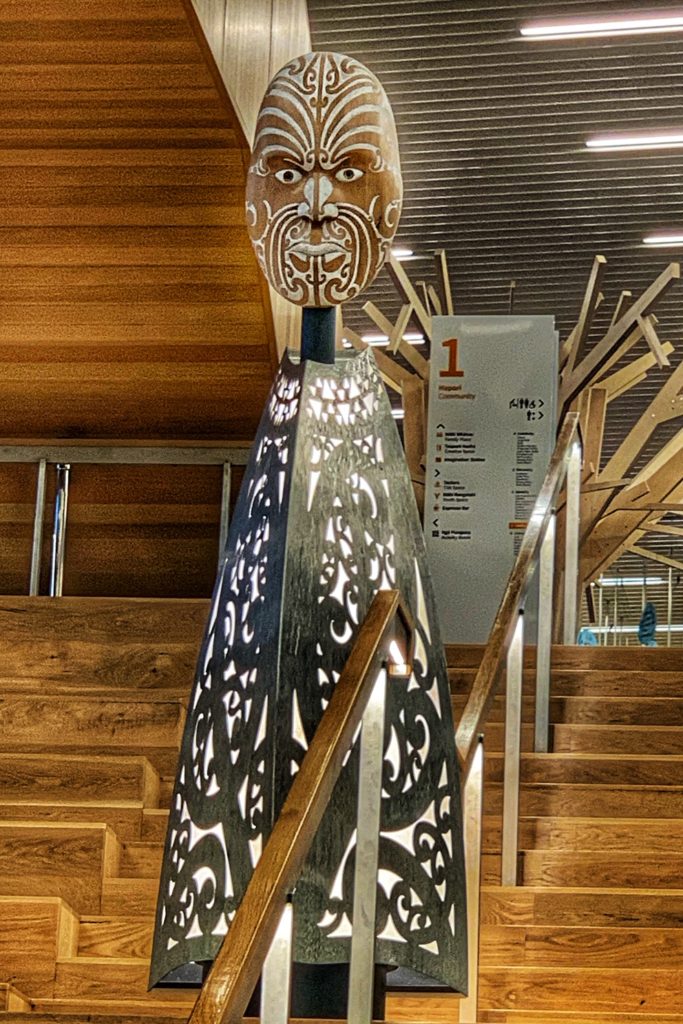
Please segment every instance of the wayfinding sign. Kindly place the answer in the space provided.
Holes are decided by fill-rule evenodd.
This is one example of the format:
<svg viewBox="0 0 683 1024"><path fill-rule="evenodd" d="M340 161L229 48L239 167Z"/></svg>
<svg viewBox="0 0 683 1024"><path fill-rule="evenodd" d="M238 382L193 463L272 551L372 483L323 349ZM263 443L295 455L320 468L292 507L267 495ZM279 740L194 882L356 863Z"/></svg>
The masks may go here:
<svg viewBox="0 0 683 1024"><path fill-rule="evenodd" d="M555 435L558 339L552 316L451 316L434 318L429 399L425 530L444 643L483 643L487 639L528 520L552 454Z"/></svg>

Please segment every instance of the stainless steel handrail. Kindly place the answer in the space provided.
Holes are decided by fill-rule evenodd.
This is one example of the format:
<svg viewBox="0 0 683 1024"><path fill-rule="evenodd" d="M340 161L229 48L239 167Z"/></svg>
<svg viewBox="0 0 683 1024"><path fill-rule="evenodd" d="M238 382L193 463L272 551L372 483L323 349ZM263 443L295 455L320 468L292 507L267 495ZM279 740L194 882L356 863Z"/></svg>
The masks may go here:
<svg viewBox="0 0 683 1024"><path fill-rule="evenodd" d="M57 480L55 491L49 584L49 596L61 596L65 563L68 493L72 465L215 465L223 467L220 521L218 541L218 559L219 563L229 530L229 506L232 465L246 465L251 451L246 445L230 445L214 442L172 445L161 443L87 441L83 442L51 442L39 440L34 442L18 441L0 441L0 463L17 464L37 464L37 482L29 578L29 596L37 596L40 592L40 575L46 498L47 464L56 466Z"/></svg>
<svg viewBox="0 0 683 1024"><path fill-rule="evenodd" d="M536 662L535 752L548 751L550 690L557 507L561 490L566 484L563 608L563 643L576 643L578 604L580 493L582 454L578 413L569 413L563 423L551 461L528 524L456 734L456 744L464 775L463 795L466 869L468 884L468 934L470 957L469 996L460 1003L460 1021L466 1024L476 1023L478 1003L478 960L480 897L480 866L483 815L484 737L487 715L498 690L502 665L506 662L506 695L501 865L501 884L517 885L517 878L524 639L524 610L534 574L538 572L539 598Z"/></svg>

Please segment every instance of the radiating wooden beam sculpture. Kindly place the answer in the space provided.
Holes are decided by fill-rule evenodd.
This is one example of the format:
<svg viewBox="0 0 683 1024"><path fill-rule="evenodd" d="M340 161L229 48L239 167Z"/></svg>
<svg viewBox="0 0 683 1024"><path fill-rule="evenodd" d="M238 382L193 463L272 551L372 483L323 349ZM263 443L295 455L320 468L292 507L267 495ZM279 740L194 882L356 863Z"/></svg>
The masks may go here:
<svg viewBox="0 0 683 1024"><path fill-rule="evenodd" d="M635 478L629 486L622 489L606 508L583 543L582 558L583 579L587 583L599 576L622 554L641 539L647 532L653 506L664 503L675 507L683 498L683 429L675 435Z"/></svg>
<svg viewBox="0 0 683 1024"><path fill-rule="evenodd" d="M601 255L595 255L578 321L568 340L569 344L564 372L564 377L570 377L576 365L583 357L587 337L592 323L593 317L600 301L601 287L607 264L605 257Z"/></svg>
<svg viewBox="0 0 683 1024"><path fill-rule="evenodd" d="M682 459L675 438L637 475L632 468L660 424L683 415L683 365L667 374L675 345L658 337L655 307L680 277L680 264L672 262L635 301L630 290L621 290L605 333L592 348L587 349L588 338L604 296L603 288L607 267L606 259L599 255L594 258L576 324L560 347L560 419L571 408L579 411L585 448L581 511L582 565L587 583L623 553L661 527L655 514L678 507L673 478ZM431 316L453 313L454 308L445 250L434 252L436 284L412 282L406 268L392 256L386 267L403 305L394 323L373 302L366 303L364 310L376 326L390 338L387 348L376 352L384 378L401 394L404 410L404 441L418 502L424 498L424 455L426 444L426 389L429 377L429 361L402 337L409 326L419 329L431 345ZM611 457L603 464L603 441L610 403L640 385L654 370L666 374L660 390ZM644 341L650 350L623 364L630 351ZM562 536L564 508L560 500L557 535ZM558 581L562 570L562 544L557 545ZM346 333L356 348L363 344L356 334Z"/></svg>
<svg viewBox="0 0 683 1024"><path fill-rule="evenodd" d="M680 279L680 263L671 263L639 298L627 308L601 339L571 372L566 374L560 390L560 406L565 410L584 387L588 386L595 378L598 372L624 340L637 326L640 337L642 335L645 317L675 282Z"/></svg>

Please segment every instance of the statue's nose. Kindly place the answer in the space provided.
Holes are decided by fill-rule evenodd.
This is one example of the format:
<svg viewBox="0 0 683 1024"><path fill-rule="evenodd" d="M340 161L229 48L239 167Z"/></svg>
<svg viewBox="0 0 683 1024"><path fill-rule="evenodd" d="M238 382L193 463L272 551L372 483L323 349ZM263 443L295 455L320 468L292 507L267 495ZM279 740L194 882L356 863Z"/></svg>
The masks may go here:
<svg viewBox="0 0 683 1024"><path fill-rule="evenodd" d="M314 174L309 176L304 186L304 193L305 201L299 204L298 211L299 215L308 219L316 221L332 218L338 216L338 209L335 203L328 202L333 192L333 184L327 175Z"/></svg>

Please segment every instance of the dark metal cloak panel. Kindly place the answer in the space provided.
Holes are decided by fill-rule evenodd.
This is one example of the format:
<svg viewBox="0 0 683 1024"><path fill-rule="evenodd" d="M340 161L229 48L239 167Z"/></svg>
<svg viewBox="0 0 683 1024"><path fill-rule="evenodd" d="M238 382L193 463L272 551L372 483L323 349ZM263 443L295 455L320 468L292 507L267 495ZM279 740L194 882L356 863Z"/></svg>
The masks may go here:
<svg viewBox="0 0 683 1024"><path fill-rule="evenodd" d="M296 366L285 356L263 417L230 532L225 563L215 591L185 731L163 865L152 962L151 983L190 960L213 960L237 906L377 588L399 587L417 623L415 669L410 679L389 684L388 692L378 885L377 962L413 968L461 992L466 986L466 924L459 786L448 680L418 516L398 433L370 351L330 366L309 362ZM294 896L296 959L307 962L346 962L350 954L358 758L356 743L336 787Z"/></svg>

